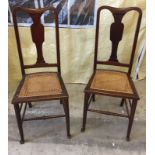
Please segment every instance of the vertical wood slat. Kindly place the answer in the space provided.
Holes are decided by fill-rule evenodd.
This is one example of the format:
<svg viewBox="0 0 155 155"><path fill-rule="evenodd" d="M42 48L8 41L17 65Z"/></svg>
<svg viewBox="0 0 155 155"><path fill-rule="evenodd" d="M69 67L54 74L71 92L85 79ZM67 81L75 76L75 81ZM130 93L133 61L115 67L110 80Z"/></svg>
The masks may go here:
<svg viewBox="0 0 155 155"><path fill-rule="evenodd" d="M44 41L44 27L41 23L40 16L41 18L42 13L36 14L32 14L34 13L28 15L32 16L31 17L33 21L33 24L31 26L31 30L32 40L35 44L36 46L37 56L37 60L36 64L43 63L45 63L44 57L43 56L42 45Z"/></svg>

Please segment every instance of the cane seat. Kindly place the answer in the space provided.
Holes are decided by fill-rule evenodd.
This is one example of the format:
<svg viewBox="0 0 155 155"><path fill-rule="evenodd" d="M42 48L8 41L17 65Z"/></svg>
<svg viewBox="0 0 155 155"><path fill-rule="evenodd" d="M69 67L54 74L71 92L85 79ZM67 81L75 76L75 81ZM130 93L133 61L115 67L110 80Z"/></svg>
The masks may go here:
<svg viewBox="0 0 155 155"><path fill-rule="evenodd" d="M24 81L23 85L19 94L19 97L27 97L40 96L53 95L57 95L62 93L62 91L58 76L57 77L57 73L37 73L33 74L27 75Z"/></svg>
<svg viewBox="0 0 155 155"><path fill-rule="evenodd" d="M104 91L115 92L124 93L133 94L133 91L130 85L128 77L126 73L114 71L107 71L97 70L93 78L90 88L93 89L97 90L98 91L102 90Z"/></svg>

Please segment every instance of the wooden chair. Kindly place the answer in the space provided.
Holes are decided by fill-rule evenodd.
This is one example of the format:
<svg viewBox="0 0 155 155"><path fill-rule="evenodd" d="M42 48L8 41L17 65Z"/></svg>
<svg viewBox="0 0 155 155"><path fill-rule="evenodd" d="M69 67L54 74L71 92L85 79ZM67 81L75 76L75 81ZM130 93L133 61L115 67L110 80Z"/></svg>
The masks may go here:
<svg viewBox="0 0 155 155"><path fill-rule="evenodd" d="M63 81L61 76L60 57L59 36L58 19L58 15L56 9L52 7L50 7L39 9L33 9L17 7L13 10L13 17L14 27L17 45L22 75L22 79L19 85L13 98L12 103L14 106L17 122L21 139L20 142L22 145L24 142L24 136L23 129L22 125L24 121L36 120L54 118L62 117L66 117L67 136L70 137L70 126L69 107L69 103L68 99L69 97ZM29 65L25 65L23 59L22 51L21 47L20 40L16 15L19 11L27 13L32 19L33 23L30 28L31 30L32 40L35 44L37 53L37 59L35 64ZM54 15L55 19L56 44L57 62L55 63L46 63L43 56L42 45L44 41L44 27L41 23L40 17L46 10L48 10ZM48 116L44 116L32 118L24 118L27 106L32 107L31 101L32 102L43 101L47 101L50 100L60 100L60 102L63 106L65 114ZM37 72L29 74L26 74L25 70L35 68L39 68L41 67L56 67L58 71L56 72ZM23 107L24 107L23 114L21 114L22 108Z"/></svg>
<svg viewBox="0 0 155 155"><path fill-rule="evenodd" d="M135 112L137 104L138 99L139 101L139 96L136 90L133 82L130 76L136 47L139 32L142 14L142 10L136 7L122 8L115 8L108 6L102 6L98 9L97 14L96 31L95 46L94 67L94 71L85 89L84 103L83 118L83 123L81 131L85 131L86 121L87 115L87 111L100 113L101 114L111 115L116 116L125 117L129 119L129 121L127 133L127 137L126 137L129 142L130 138L130 134L133 122ZM124 15L130 11L134 11L138 12L138 19L134 36L134 40L131 53L130 62L128 63L122 63L118 61L117 56L117 50L119 42L122 40L123 30L125 25L121 22ZM99 28L100 14L102 10L109 10L112 14L114 18L114 23L112 23L110 30L110 39L112 43L112 50L111 55L108 61L100 61L97 59L98 51L98 46ZM125 106L127 110L127 114L122 114L106 111L97 110L89 108L89 106L92 100L95 101L95 95L102 95L111 96L115 97L122 98L121 105L122 107L125 102ZM115 66L126 67L128 68L128 72L123 72L111 70L98 70L97 67L98 64L103 65L111 65Z"/></svg>

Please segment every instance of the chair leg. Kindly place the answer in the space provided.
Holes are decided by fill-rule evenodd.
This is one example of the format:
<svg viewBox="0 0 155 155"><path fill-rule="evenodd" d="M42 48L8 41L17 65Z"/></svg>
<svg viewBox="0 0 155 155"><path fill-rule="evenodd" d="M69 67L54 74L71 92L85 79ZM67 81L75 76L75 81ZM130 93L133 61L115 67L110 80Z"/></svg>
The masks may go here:
<svg viewBox="0 0 155 155"><path fill-rule="evenodd" d="M125 100L124 97L121 101L120 106L122 107L124 104Z"/></svg>
<svg viewBox="0 0 155 155"><path fill-rule="evenodd" d="M68 98L63 101L65 102L60 101L60 103L63 103L64 110L66 119L66 123L67 135L68 138L71 138L70 131L70 122L69 109L69 105Z"/></svg>
<svg viewBox="0 0 155 155"><path fill-rule="evenodd" d="M20 112L19 105L18 104L14 104L14 106L16 117L18 127L20 136L20 143L23 144L24 144L25 139L24 141L24 135L23 130L21 117Z"/></svg>
<svg viewBox="0 0 155 155"><path fill-rule="evenodd" d="M137 105L137 100L133 100L131 108L131 113L130 114L128 127L127 134L127 138L126 136L127 141L130 141L130 135L133 123L135 112Z"/></svg>
<svg viewBox="0 0 155 155"><path fill-rule="evenodd" d="M88 103L87 104L89 97L89 96L86 92L84 98L84 102L83 115L83 122L81 130L83 133L85 131L86 121L87 117Z"/></svg>
<svg viewBox="0 0 155 155"><path fill-rule="evenodd" d="M60 104L63 104L63 102L60 98Z"/></svg>
<svg viewBox="0 0 155 155"><path fill-rule="evenodd" d="M29 108L32 108L32 106L31 102L28 102Z"/></svg>
<svg viewBox="0 0 155 155"><path fill-rule="evenodd" d="M95 102L96 98L95 100L95 94L93 94L92 97L93 102Z"/></svg>

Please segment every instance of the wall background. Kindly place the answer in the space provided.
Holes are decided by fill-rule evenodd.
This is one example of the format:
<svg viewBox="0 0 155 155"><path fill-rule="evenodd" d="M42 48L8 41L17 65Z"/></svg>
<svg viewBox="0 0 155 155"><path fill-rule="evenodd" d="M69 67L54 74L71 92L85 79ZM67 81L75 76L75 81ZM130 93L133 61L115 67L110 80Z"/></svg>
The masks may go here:
<svg viewBox="0 0 155 155"><path fill-rule="evenodd" d="M93 69L94 48L95 36L95 28L72 29L64 28L60 28L60 45L61 59L62 75L65 83L87 83L92 73ZM145 4L145 0L116 0L118 1L112 0L97 0L97 8L102 5L109 5L115 7L124 7L137 6L141 8L143 12L142 20L138 42L136 52L132 74L133 78L135 75L135 68L138 61L138 57L142 49L145 44L145 30L146 26L145 23L146 19L145 10L146 12ZM8 81L9 79L9 91L12 91L17 85L17 84L21 78L21 74L20 69L18 57L14 32L13 27L9 25L8 32L8 45L9 59L8 57L9 66L8 70L9 74ZM126 62L129 60L129 56L131 51L131 45L130 41L133 37L132 33L134 29L135 25L135 21L137 17L132 11L122 20L125 24L125 33L122 40L119 45L119 49L118 58L121 62ZM101 22L101 28L99 42L99 58L103 60L104 59L108 58L111 51L111 43L109 39L109 27L113 20L112 16L108 13L103 12L103 16ZM24 59L24 63L26 64L35 63L36 53L35 55L36 50L34 44L32 44L32 40L30 35L30 31L28 27L20 27L19 31L20 31L21 42L23 50ZM47 62L55 61L55 39L53 38L55 33L54 29L50 27L46 27L45 32L45 41L43 47L45 58ZM140 80L141 79L145 78L145 57L140 67L139 76Z"/></svg>

